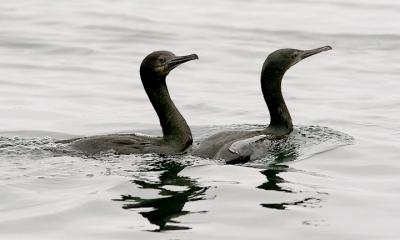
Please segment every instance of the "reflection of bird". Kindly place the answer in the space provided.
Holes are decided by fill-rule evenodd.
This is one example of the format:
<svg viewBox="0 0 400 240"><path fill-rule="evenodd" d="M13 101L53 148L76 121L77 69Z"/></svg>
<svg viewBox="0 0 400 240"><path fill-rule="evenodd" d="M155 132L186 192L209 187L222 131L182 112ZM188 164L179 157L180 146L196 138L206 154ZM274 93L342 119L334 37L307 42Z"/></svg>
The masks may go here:
<svg viewBox="0 0 400 240"><path fill-rule="evenodd" d="M159 178L159 181L134 180L133 182L139 187L143 189L150 189L157 190L160 196L153 198L143 198L138 196L122 195L120 199L113 199L116 201L122 201L126 204L122 205L124 209L141 209L140 214L144 217L148 219L150 223L157 225L159 228L155 231L180 230L190 229L190 227L181 225L175 218L184 215L190 214L195 212L183 210L186 203L205 199L205 193L208 187L199 186L197 182L190 178L179 174L181 170L185 168L185 166L178 162L168 159L166 159L158 163L157 166L148 170L151 171L162 172ZM167 188L166 186L172 186L183 187L184 190L172 190ZM204 212L196 212L200 214Z"/></svg>
<svg viewBox="0 0 400 240"><path fill-rule="evenodd" d="M265 101L268 107L270 115L270 123L268 127L262 130L256 131L228 131L218 133L204 140L194 152L194 155L206 158L220 158L232 163L237 162L250 160L255 150L257 143L266 140L272 140L281 138L288 134L293 130L293 126L291 117L284 100L281 89L281 84L283 76L288 69L300 61L315 54L332 49L330 46L323 47L311 50L281 49L270 54L265 61L262 69L261 78L261 86ZM259 151L264 149L256 149Z"/></svg>
<svg viewBox="0 0 400 240"><path fill-rule="evenodd" d="M166 83L166 77L172 69L183 63L199 58L196 54L176 57L173 53L165 51L158 51L150 54L143 60L140 69L141 79L146 92L159 118L160 124L162 128L163 137L153 137L131 134L116 134L87 137L60 141L62 143L69 143L70 146L87 154L93 154L105 151L112 150L120 154L143 153L152 153L171 154L183 152L188 147L192 144L192 137L190 129L185 120L176 107L170 97Z"/></svg>

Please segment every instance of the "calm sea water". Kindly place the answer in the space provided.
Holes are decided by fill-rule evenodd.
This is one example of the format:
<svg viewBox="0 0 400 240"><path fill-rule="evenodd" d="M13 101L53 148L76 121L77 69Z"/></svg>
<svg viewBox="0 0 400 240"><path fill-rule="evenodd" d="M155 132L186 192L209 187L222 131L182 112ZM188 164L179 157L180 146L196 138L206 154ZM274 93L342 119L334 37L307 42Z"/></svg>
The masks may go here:
<svg viewBox="0 0 400 240"><path fill-rule="evenodd" d="M267 1L216 1L202 0L168 2L164 1L97 0L87 1L14 0L1 2L0 10L0 239L282 239L398 239L400 235L400 186L400 96L400 2L395 0ZM285 47L304 49L315 48L330 44L333 50L305 60L288 71L283 82L284 95L297 128L288 141L277 144L265 159L240 166L229 166L219 162L187 156L163 157L154 155L136 156L117 156L105 154L90 158L63 155L54 140L73 136L132 131L160 135L157 118L143 90L139 77L139 65L144 56L155 50L169 50L179 55L197 53L201 59L181 66L169 75L168 84L173 99L192 128L196 142L220 130L258 128L268 123L269 115L260 90L259 77L263 61L270 52Z"/></svg>

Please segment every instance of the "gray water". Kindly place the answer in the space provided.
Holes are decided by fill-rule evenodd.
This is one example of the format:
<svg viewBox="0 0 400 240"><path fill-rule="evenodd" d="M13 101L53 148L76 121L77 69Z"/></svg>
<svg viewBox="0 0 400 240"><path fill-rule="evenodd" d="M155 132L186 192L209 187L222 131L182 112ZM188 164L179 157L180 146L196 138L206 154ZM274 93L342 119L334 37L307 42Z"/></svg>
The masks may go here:
<svg viewBox="0 0 400 240"><path fill-rule="evenodd" d="M395 0L267 1L256 0L248 1L158 1L98 0L86 1L14 0L1 2L0 10L0 239L278 239L399 239L400 212L400 145L399 83L400 65L400 2ZM157 117L143 90L139 77L139 65L144 56L155 50L169 50L178 55L197 53L201 59L183 65L172 72L167 79L171 96L193 130L196 143L216 132L229 129L253 129L265 126L270 118L260 90L259 77L263 61L270 52L280 48L309 49L331 44L333 50L302 61L287 72L283 84L284 95L296 125L295 130L286 141L276 143L261 160L234 166L215 160L200 159L189 155L166 157L151 155L118 156L108 153L90 158L65 154L62 147L53 140L76 136L120 132L138 132L160 135Z"/></svg>

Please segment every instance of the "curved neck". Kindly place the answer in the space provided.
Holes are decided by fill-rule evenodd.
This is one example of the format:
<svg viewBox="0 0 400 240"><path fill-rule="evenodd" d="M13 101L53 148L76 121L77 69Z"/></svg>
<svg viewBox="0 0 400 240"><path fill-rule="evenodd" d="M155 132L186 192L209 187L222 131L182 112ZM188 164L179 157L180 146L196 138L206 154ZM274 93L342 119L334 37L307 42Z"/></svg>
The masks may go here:
<svg viewBox="0 0 400 240"><path fill-rule="evenodd" d="M282 95L281 86L282 79L285 72L285 70L275 68L268 65L263 68L261 76L261 85L264 98L269 110L270 116L270 123L267 129L267 131L272 133L276 135L282 135L287 134L291 132L293 128L292 120L289 112Z"/></svg>
<svg viewBox="0 0 400 240"><path fill-rule="evenodd" d="M185 120L176 107L170 97L167 86L165 81L165 77L152 76L141 74L142 82L148 96L159 118L160 124L162 128L163 138L166 142L177 145L182 151L192 144L192 137L190 129Z"/></svg>

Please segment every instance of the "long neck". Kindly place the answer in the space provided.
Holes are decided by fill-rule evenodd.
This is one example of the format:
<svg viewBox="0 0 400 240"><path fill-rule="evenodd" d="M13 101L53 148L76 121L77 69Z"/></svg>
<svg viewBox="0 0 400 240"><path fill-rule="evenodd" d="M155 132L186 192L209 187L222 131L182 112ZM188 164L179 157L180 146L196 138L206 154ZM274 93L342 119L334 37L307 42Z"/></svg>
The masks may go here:
<svg viewBox="0 0 400 240"><path fill-rule="evenodd" d="M157 77L160 79L145 79L152 76L142 76L142 81L147 94L159 118L160 124L162 128L163 136L164 140L168 143L178 145L177 147L183 150L187 147L191 145L192 141L192 137L190 129L185 120L176 107L170 97L167 86L165 81L165 77L153 76L153 77ZM146 84L150 81L152 84ZM158 82L160 84L153 84Z"/></svg>
<svg viewBox="0 0 400 240"><path fill-rule="evenodd" d="M293 128L292 120L289 112L282 95L281 86L282 79L285 72L284 70L271 67L267 65L263 69L261 76L261 85L264 98L269 110L270 116L270 123L267 129L267 131L277 135L281 135L286 134L291 132Z"/></svg>

